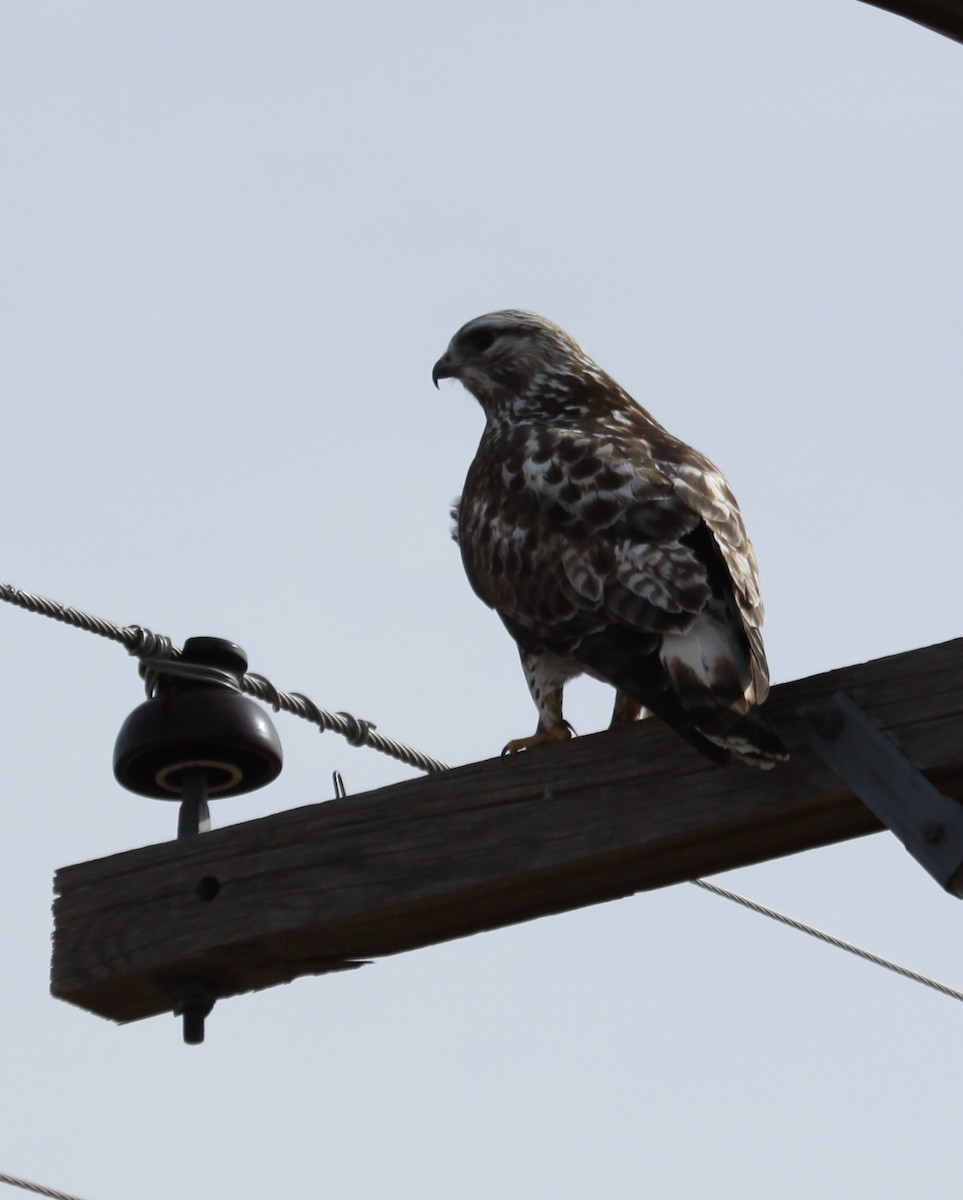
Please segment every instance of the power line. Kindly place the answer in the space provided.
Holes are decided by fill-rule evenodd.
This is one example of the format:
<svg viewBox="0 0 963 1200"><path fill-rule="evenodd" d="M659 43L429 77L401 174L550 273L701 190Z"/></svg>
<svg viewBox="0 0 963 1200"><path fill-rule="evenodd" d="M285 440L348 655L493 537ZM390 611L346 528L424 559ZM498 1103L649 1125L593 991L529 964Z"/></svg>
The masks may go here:
<svg viewBox="0 0 963 1200"><path fill-rule="evenodd" d="M249 672L242 677L241 690L272 706L276 711L283 710L317 725L323 733L327 730L340 734L354 747L367 746L417 769L430 773L442 772L450 769L450 765L434 757L378 732L375 725L346 712L331 712L321 708L304 694L280 691L269 679ZM179 660L182 651L169 638L139 626L119 626L108 620L62 604L54 600L18 589L0 581L0 599L29 611L120 643L134 656L141 660L143 674L148 660Z"/></svg>
<svg viewBox="0 0 963 1200"><path fill-rule="evenodd" d="M951 998L963 1001L963 992L893 962L754 901L702 879L697 879L690 882L712 893L741 905L759 914L814 937L836 948L843 950L874 964L892 971L915 982L934 989Z"/></svg>
<svg viewBox="0 0 963 1200"><path fill-rule="evenodd" d="M29 1181L5 1174L0 1174L0 1182L36 1193L51 1198L51 1200L81 1200L78 1197Z"/></svg>

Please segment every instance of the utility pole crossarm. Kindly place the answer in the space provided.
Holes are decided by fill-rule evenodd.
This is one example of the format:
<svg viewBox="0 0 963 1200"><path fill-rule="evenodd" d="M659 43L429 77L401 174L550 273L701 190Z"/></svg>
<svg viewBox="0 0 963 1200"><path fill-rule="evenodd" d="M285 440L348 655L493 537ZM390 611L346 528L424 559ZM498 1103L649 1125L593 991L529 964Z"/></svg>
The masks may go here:
<svg viewBox="0 0 963 1200"><path fill-rule="evenodd" d="M171 988L186 977L204 979L219 998L357 964L359 960L388 955L875 832L881 825L809 749L801 708L819 708L837 691L846 691L947 795L963 796L963 639L788 683L775 688L766 711L791 752L790 761L767 772L736 765L722 769L707 762L658 720L428 777L63 869L57 873L52 994L106 1017L124 1022L171 1010Z"/></svg>

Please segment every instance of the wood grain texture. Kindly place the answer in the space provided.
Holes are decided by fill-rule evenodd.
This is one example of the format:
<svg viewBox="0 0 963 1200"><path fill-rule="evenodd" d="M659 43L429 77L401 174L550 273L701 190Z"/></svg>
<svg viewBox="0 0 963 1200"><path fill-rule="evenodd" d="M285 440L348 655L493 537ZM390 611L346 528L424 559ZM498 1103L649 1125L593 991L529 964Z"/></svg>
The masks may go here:
<svg viewBox="0 0 963 1200"><path fill-rule="evenodd" d="M863 2L918 23L933 31L963 43L963 0L863 0Z"/></svg>
<svg viewBox="0 0 963 1200"><path fill-rule="evenodd" d="M223 997L358 964L359 960L395 953L867 834L881 828L867 809L841 786L807 747L800 706L818 706L836 690L847 691L949 795L963 796L963 639L777 686L766 710L791 752L791 761L768 772L709 764L657 720L544 748L507 760L492 760L374 791L62 869L56 875L52 994L119 1022L171 1010L167 987L176 978L201 974Z"/></svg>

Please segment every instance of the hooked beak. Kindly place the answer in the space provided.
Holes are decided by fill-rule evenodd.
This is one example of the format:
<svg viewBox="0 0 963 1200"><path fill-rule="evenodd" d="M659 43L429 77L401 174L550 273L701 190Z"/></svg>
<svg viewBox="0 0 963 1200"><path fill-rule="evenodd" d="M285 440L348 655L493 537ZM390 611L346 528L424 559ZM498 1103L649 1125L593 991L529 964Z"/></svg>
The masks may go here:
<svg viewBox="0 0 963 1200"><path fill-rule="evenodd" d="M434 364L432 371L432 380L436 388L438 388L438 380L446 378L453 378L457 376L457 367L448 351Z"/></svg>

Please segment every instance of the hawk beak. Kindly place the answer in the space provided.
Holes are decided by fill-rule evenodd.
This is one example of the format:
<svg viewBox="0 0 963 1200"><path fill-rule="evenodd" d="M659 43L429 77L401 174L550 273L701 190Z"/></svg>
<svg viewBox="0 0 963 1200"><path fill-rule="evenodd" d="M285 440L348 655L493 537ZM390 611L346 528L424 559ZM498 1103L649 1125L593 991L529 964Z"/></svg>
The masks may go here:
<svg viewBox="0 0 963 1200"><path fill-rule="evenodd" d="M438 387L438 380L445 378L452 378L457 376L457 368L452 359L449 353L446 352L435 364L432 370L432 380L436 388Z"/></svg>

